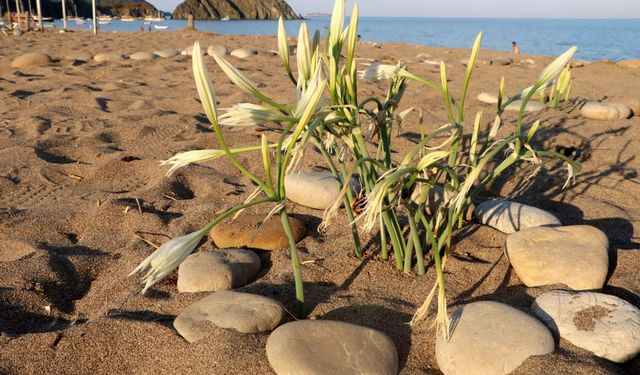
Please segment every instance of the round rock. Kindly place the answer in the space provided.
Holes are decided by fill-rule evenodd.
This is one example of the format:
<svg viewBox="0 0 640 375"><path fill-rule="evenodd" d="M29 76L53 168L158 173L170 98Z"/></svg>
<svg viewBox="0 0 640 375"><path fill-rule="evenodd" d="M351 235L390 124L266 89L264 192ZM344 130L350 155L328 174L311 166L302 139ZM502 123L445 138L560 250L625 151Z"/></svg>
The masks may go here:
<svg viewBox="0 0 640 375"><path fill-rule="evenodd" d="M344 322L315 320L302 320L285 324L276 329L269 337L266 346L267 357L272 368L278 375L289 374L321 375L328 374L366 374L395 375L398 371L398 355L394 344L385 334L372 329Z"/></svg>
<svg viewBox="0 0 640 375"><path fill-rule="evenodd" d="M225 221L215 226L209 233L211 239L216 246L220 248L249 248L267 250L277 250L289 247L289 243L280 218L278 215L274 215L267 221L263 223L265 215L242 215L235 220ZM301 220L290 216L289 221L295 241L298 242L304 237L306 232L304 224Z"/></svg>
<svg viewBox="0 0 640 375"><path fill-rule="evenodd" d="M165 50L159 50L154 52L155 55L162 58L172 58L180 54L181 51L178 49L167 49Z"/></svg>
<svg viewBox="0 0 640 375"><path fill-rule="evenodd" d="M122 61L125 59L123 55L116 53L98 53L93 57L94 61L99 62L97 63L105 62Z"/></svg>
<svg viewBox="0 0 640 375"><path fill-rule="evenodd" d="M495 95L490 93L483 92L478 95L477 99L480 101L484 103L491 104L497 104L499 98Z"/></svg>
<svg viewBox="0 0 640 375"><path fill-rule="evenodd" d="M243 59L258 54L257 50L246 48L239 48L234 50L229 54L232 56Z"/></svg>
<svg viewBox="0 0 640 375"><path fill-rule="evenodd" d="M227 54L228 53L227 48L223 45L210 45L207 49L207 54L212 57L216 54L223 56Z"/></svg>
<svg viewBox="0 0 640 375"><path fill-rule="evenodd" d="M587 102L581 109L581 115L586 118L597 120L615 120L626 119L631 116L631 109L623 104L615 103Z"/></svg>
<svg viewBox="0 0 640 375"><path fill-rule="evenodd" d="M292 201L303 206L323 210L332 206L338 198L341 189L338 181L331 173L325 172L301 172L286 176L284 181L287 198ZM358 181L352 178L351 184L352 190L357 190Z"/></svg>
<svg viewBox="0 0 640 375"><path fill-rule="evenodd" d="M226 290L237 288L243 286L258 273L261 267L261 260L252 250L228 249L226 250L219 250L200 252L189 255L179 266L177 286L179 292L196 292Z"/></svg>
<svg viewBox="0 0 640 375"><path fill-rule="evenodd" d="M446 375L463 374L485 375L507 374L515 369L530 356L546 354L554 351L555 346L553 336L543 324L528 314L507 305L490 301L482 301L465 305L454 312L451 317L451 330L449 342L442 334L437 334L436 345L436 358L441 371Z"/></svg>
<svg viewBox="0 0 640 375"><path fill-rule="evenodd" d="M31 52L19 56L14 59L11 64L11 68L20 68L29 66L40 65L48 64L52 62L52 60L50 56L44 53L36 52Z"/></svg>
<svg viewBox="0 0 640 375"><path fill-rule="evenodd" d="M136 52L130 55L129 54L129 59L133 60L142 61L146 61L153 60L156 56L155 54L148 52Z"/></svg>
<svg viewBox="0 0 640 375"><path fill-rule="evenodd" d="M519 278L528 287L556 284L564 284L575 290L584 290L599 289L603 287L608 271L608 240L605 234L596 228L584 225L574 226L532 228L508 235L505 246L505 253Z"/></svg>
<svg viewBox="0 0 640 375"><path fill-rule="evenodd" d="M233 329L243 333L250 333L270 331L279 325L285 315L285 310L279 302L267 297L245 293L230 291L219 291L189 306L180 314L176 318L173 324L178 333L188 341L193 343L209 335L216 328Z"/></svg>
<svg viewBox="0 0 640 375"><path fill-rule="evenodd" d="M532 227L545 226L556 226L561 225L561 221L551 214L538 208L514 202L503 200L490 200L482 203L477 206L474 211L474 215L479 222L483 224L488 225L504 233L513 233L520 230Z"/></svg>
<svg viewBox="0 0 640 375"><path fill-rule="evenodd" d="M538 297L532 305L533 312L543 320L556 334L577 346L593 352L597 356L621 363L635 357L640 351L640 310L630 303L617 297L599 293L588 292L572 293L564 291L551 291Z"/></svg>
<svg viewBox="0 0 640 375"><path fill-rule="evenodd" d="M547 108L546 105L537 100L533 99L526 103L528 104L525 107L525 112L536 112ZM478 95L477 99L483 103L492 104L498 104L498 98L496 95L489 93L483 92ZM505 110L514 111L519 111L522 105L522 100L517 100L505 107Z"/></svg>

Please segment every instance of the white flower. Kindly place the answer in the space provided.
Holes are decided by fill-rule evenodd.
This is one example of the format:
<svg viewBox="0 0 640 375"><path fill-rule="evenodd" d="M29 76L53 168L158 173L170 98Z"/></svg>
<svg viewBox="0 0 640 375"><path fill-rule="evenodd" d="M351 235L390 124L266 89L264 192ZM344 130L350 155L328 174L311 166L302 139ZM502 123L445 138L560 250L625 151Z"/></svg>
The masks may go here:
<svg viewBox="0 0 640 375"><path fill-rule="evenodd" d="M364 71L359 71L359 75L360 79L365 79L375 81L382 80L386 80L395 78L403 69L397 66L389 65L385 64L381 64L374 62L367 67Z"/></svg>
<svg viewBox="0 0 640 375"><path fill-rule="evenodd" d="M537 83L541 85L545 85L559 74L560 74L565 67L570 61L577 50L577 46L573 46L555 60L545 68L539 77Z"/></svg>
<svg viewBox="0 0 640 375"><path fill-rule="evenodd" d="M165 243L155 251L134 269L129 275L130 276L147 268L149 269L142 280L145 285L141 293L144 294L149 288L162 279L178 267L195 248L200 242L210 228L206 227L184 236L174 238Z"/></svg>
<svg viewBox="0 0 640 375"><path fill-rule="evenodd" d="M306 110L310 114L314 111L319 101L326 81L322 79L322 72L319 65L318 65L312 79L308 82L306 87L302 89L294 114L297 119L301 119Z"/></svg>
<svg viewBox="0 0 640 375"><path fill-rule="evenodd" d="M208 72L203 62L201 47L198 42L195 42L193 48L192 67L198 93L206 114L211 124L213 125L217 124L217 112L215 95Z"/></svg>
<svg viewBox="0 0 640 375"><path fill-rule="evenodd" d="M334 4L330 26L329 45L331 49L340 42L342 41L341 35L344 24L344 16L345 0L336 0Z"/></svg>
<svg viewBox="0 0 640 375"><path fill-rule="evenodd" d="M536 95L547 87L552 84L552 80L562 72L567 64L570 62L578 47L573 46L557 58L544 69L534 85L526 88L514 96L512 99L517 100L530 94L531 91L535 86L536 90L532 95Z"/></svg>
<svg viewBox="0 0 640 375"><path fill-rule="evenodd" d="M239 103L230 108L225 108L225 113L219 117L219 121L220 125L231 126L252 126L261 125L269 121L279 121L287 119L283 116L276 115L270 108L263 106L250 103Z"/></svg>
<svg viewBox="0 0 640 375"><path fill-rule="evenodd" d="M165 176L169 176L172 174L178 169L187 165L194 163L198 163L219 158L225 155L225 150L208 149L203 150L194 150L181 153L175 155L167 160L161 161L161 165L171 165L171 167Z"/></svg>
<svg viewBox="0 0 640 375"><path fill-rule="evenodd" d="M225 150L211 149L207 149L203 150L195 150L183 152L175 155L169 159L161 162L161 165L172 165L166 176L170 175L180 168L190 164L203 162L216 159L225 156L226 154ZM236 154L255 151L259 151L262 146L249 146L236 148L227 150L232 154ZM275 147L274 143L267 146L271 148Z"/></svg>

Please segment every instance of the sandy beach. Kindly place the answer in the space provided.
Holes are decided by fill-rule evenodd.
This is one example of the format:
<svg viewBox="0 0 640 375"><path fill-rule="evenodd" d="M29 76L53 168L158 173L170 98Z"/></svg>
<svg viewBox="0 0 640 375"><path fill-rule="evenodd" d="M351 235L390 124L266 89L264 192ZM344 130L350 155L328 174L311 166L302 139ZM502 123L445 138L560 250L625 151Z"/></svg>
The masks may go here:
<svg viewBox="0 0 640 375"><path fill-rule="evenodd" d="M81 52L111 52L126 55L136 52L189 47L195 43L224 45L229 51L241 47L255 48L259 53L246 59L227 58L277 102L294 102L295 90L281 67L281 59L268 51L277 49L276 37L232 36L174 31L134 33L28 33L18 37L0 37L0 374L273 374L264 350L268 334L246 334L215 328L209 337L191 345L172 328L173 320L184 308L209 293L177 293L175 273L141 296L139 278L126 275L154 250L148 242L158 244L200 228L218 212L245 200L255 187L224 160L183 168L168 178L164 176L168 168L157 163L180 151L202 148L219 148L198 100L189 55L148 61L82 62L65 59ZM640 70L601 61L575 68L572 100L566 112L549 109L525 115L530 119L541 119L540 145L548 149L575 149L583 168L574 185L562 191L566 169L551 165L526 183L520 170L504 175L481 198L502 197L541 208L556 215L565 225L587 224L601 229L610 240L610 276L602 292L615 295L640 308L640 159L640 116L614 121L589 120L580 116L580 105L589 100L620 102L640 99ZM431 265L423 278L396 271L391 260L382 261L372 240L363 259L355 258L350 231L343 216L323 234L317 232L323 212L289 203L289 211L305 222L308 236L299 243L310 318L338 320L373 328L387 334L397 347L401 374L440 374L434 353L435 333L430 321L412 327L407 324L432 287L436 275ZM473 221L455 235L454 255L447 265L447 296L451 312L459 305L482 300L500 301L529 313L532 301L554 287L527 288L516 276L502 250L507 235ZM393 64L402 59L411 72L438 82L438 68L424 60L446 61L453 93L460 93L469 50L406 45L360 43L357 57ZM527 359L514 374L640 374L640 357L621 365L602 359L561 339L554 353ZM503 75L510 94L530 85L553 57L523 55L521 59L532 61L507 65L478 65L469 89L467 119L482 108L490 115L496 109L475 99L482 92L496 93ZM291 311L296 310L289 251L257 251L264 266L253 282L238 290L276 298ZM422 107L429 130L448 122L440 96L411 82L401 108ZM211 57L206 60L221 108L255 100L232 85ZM279 134L271 128L228 129L226 134L234 146L259 144L261 133L274 142ZM411 114L394 140L399 155L414 145L419 134L417 115ZM25 52L45 52L56 60L48 65L11 69L11 60ZM300 169L311 172L324 164L320 153L309 151ZM362 82L362 93L385 95L386 82ZM259 156L248 154L239 158L255 170L263 168ZM482 50L479 59L510 58L508 53ZM203 241L196 251L210 250L213 244ZM264 206L250 213L267 214ZM484 127L494 120L485 116ZM504 118L515 120L515 111Z"/></svg>

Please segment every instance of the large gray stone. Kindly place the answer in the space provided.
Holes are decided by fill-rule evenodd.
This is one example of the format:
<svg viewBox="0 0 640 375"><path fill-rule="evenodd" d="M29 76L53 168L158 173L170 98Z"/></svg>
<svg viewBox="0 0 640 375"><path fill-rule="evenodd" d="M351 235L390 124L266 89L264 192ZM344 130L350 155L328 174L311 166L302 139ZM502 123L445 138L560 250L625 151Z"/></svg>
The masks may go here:
<svg viewBox="0 0 640 375"><path fill-rule="evenodd" d="M189 306L180 314L176 318L173 324L180 335L190 342L195 342L209 335L216 327L236 330L243 333L252 333L272 330L279 325L285 315L285 311L283 307L278 301L262 296L231 291L219 291Z"/></svg>
<svg viewBox="0 0 640 375"><path fill-rule="evenodd" d="M51 63L52 60L50 56L44 53L36 52L29 52L31 53L26 53L17 57L12 61L11 66L13 68L21 68L36 65L43 65Z"/></svg>
<svg viewBox="0 0 640 375"><path fill-rule="evenodd" d="M525 112L536 112L547 108L546 105L537 100L536 101L537 96L529 101L525 107ZM497 95L489 93L483 92L478 95L477 99L482 102L488 104L498 104L498 99ZM505 107L505 110L512 111L520 111L522 104L522 100L517 100ZM502 103L505 103L508 98L504 98Z"/></svg>
<svg viewBox="0 0 640 375"><path fill-rule="evenodd" d="M154 54L162 58L172 58L180 54L182 52L178 49L166 49L164 50L159 50L154 52Z"/></svg>
<svg viewBox="0 0 640 375"><path fill-rule="evenodd" d="M232 51L231 51L230 55L239 58L243 59L254 55L257 55L258 52L256 50L248 48L239 48Z"/></svg>
<svg viewBox="0 0 640 375"><path fill-rule="evenodd" d="M94 61L99 63L106 62L122 61L125 60L124 56L120 54L116 53L99 53L93 56Z"/></svg>
<svg viewBox="0 0 640 375"><path fill-rule="evenodd" d="M248 250L232 249L218 250L200 252L189 255L179 267L177 286L179 292L193 292L214 291L232 289L243 286L260 271L261 265L261 259L253 252Z"/></svg>
<svg viewBox="0 0 640 375"><path fill-rule="evenodd" d="M323 210L332 206L338 198L341 189L338 181L331 173L325 172L301 172L289 175L285 177L285 185L286 195L289 200L306 207ZM351 185L353 190L358 190L358 181L352 178Z"/></svg>
<svg viewBox="0 0 640 375"><path fill-rule="evenodd" d="M552 291L542 295L536 299L532 307L533 312L541 318L556 334L577 346L593 352L597 356L621 363L635 357L640 351L640 310L628 302L617 297L599 293L588 292L572 293L564 291Z"/></svg>
<svg viewBox="0 0 640 375"><path fill-rule="evenodd" d="M521 311L507 305L490 301L482 301L468 304L455 311L451 317L451 331L449 342L443 335L439 333L436 340L436 358L441 371L447 375L486 375L507 374L514 370L524 361L531 356L545 354L553 352L555 347L553 336L545 326L533 317Z"/></svg>
<svg viewBox="0 0 640 375"><path fill-rule="evenodd" d="M497 95L490 93L485 92L481 92L477 97L477 99L481 102L488 104L497 104L498 100L498 99Z"/></svg>
<svg viewBox="0 0 640 375"><path fill-rule="evenodd" d="M562 283L575 290L584 290L599 289L603 287L608 271L608 240L605 234L596 228L584 225L574 226L532 228L508 235L505 246L505 252L517 275L524 284L530 287Z"/></svg>
<svg viewBox="0 0 640 375"><path fill-rule="evenodd" d="M212 57L216 54L221 55L219 56L224 56L228 53L227 49L224 45L220 45L214 44L216 45L212 45L208 46L207 50L207 54Z"/></svg>
<svg viewBox="0 0 640 375"><path fill-rule="evenodd" d="M136 52L129 55L129 59L133 60L142 61L146 61L153 60L156 56L155 54L148 52Z"/></svg>
<svg viewBox="0 0 640 375"><path fill-rule="evenodd" d="M607 121L625 119L630 117L632 113L630 108L623 104L615 103L587 102L581 109L581 115L586 118L597 120L609 120Z"/></svg>
<svg viewBox="0 0 640 375"><path fill-rule="evenodd" d="M210 231L209 236L216 246L220 248L249 248L265 250L278 250L290 247L288 240L279 215L274 215L268 221L263 222L265 215L253 215L245 214L234 220L228 220L217 225ZM290 216L289 221L296 243L305 237L306 231L304 224L301 220Z"/></svg>
<svg viewBox="0 0 640 375"><path fill-rule="evenodd" d="M488 225L504 233L513 233L520 230L532 227L543 226L554 226L561 225L561 221L551 214L538 208L514 202L503 200L490 200L482 203L477 206L474 211L474 215L479 222L483 224Z"/></svg>
<svg viewBox="0 0 640 375"><path fill-rule="evenodd" d="M317 375L336 374L346 375L351 374L383 374L396 375L398 370L398 357L394 343L384 334L372 329L338 321L302 320L285 324L274 331L270 336L267 342L266 349L268 359L271 366L278 375L293 374Z"/></svg>

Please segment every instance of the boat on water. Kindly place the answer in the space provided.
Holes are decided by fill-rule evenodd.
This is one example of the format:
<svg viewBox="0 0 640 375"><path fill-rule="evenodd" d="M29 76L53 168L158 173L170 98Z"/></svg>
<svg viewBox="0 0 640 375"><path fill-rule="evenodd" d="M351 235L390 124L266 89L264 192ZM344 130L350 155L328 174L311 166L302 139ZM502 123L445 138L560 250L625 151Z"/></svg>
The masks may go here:
<svg viewBox="0 0 640 375"><path fill-rule="evenodd" d="M112 21L114 18L112 16L108 16L102 15L97 17L98 21Z"/></svg>
<svg viewBox="0 0 640 375"><path fill-rule="evenodd" d="M169 26L167 25L154 25L154 28L157 29L168 29Z"/></svg>
<svg viewBox="0 0 640 375"><path fill-rule="evenodd" d="M52 22L53 20L53 18L51 17L42 17L42 21L45 22ZM38 20L39 22L39 17L36 15L32 15L32 19L37 22Z"/></svg>
<svg viewBox="0 0 640 375"><path fill-rule="evenodd" d="M111 21L109 20L98 20L98 24L102 25L106 25L111 23Z"/></svg>
<svg viewBox="0 0 640 375"><path fill-rule="evenodd" d="M157 17L148 16L144 18L144 21L151 22L161 22L165 21L165 19L162 15L161 11L159 9Z"/></svg>
<svg viewBox="0 0 640 375"><path fill-rule="evenodd" d="M221 17L220 21L229 21L230 19L230 17L228 16L226 16L222 18Z"/></svg>
<svg viewBox="0 0 640 375"><path fill-rule="evenodd" d="M138 19L131 17L123 17L119 20L126 22L136 21Z"/></svg>

